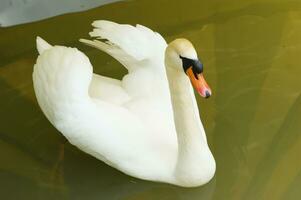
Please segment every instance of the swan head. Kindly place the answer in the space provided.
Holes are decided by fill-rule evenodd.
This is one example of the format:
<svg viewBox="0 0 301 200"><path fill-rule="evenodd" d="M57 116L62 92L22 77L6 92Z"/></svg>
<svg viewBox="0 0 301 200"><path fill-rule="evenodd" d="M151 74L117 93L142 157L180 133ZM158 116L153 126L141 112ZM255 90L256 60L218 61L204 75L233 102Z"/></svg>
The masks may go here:
<svg viewBox="0 0 301 200"><path fill-rule="evenodd" d="M202 62L198 58L195 48L189 40L181 38L182 39L177 39L171 42L166 49L165 57L166 61L166 66L185 74L188 76L193 86L201 96L206 98L210 97L212 93L210 88L204 78L203 73L203 66Z"/></svg>

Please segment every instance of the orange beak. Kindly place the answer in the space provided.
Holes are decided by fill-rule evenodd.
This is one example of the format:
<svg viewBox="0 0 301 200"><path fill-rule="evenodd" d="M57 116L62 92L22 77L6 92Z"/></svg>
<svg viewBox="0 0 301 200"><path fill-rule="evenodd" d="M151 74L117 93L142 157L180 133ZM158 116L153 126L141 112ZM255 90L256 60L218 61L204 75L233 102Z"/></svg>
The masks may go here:
<svg viewBox="0 0 301 200"><path fill-rule="evenodd" d="M201 96L207 98L211 96L211 90L204 78L202 73L198 74L197 73L195 77L195 74L193 72L192 67L191 67L187 69L186 73L188 76L193 86Z"/></svg>

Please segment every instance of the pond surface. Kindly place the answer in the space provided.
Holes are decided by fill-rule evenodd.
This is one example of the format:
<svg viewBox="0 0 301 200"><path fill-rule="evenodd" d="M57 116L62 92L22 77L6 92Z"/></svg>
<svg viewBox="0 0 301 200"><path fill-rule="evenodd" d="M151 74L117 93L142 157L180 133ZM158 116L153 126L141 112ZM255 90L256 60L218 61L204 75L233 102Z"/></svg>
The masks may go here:
<svg viewBox="0 0 301 200"><path fill-rule="evenodd" d="M155 1L141 0L115 3L84 12L64 15L38 22L0 29L0 177L1 199L114 199L137 200L153 199L214 200L241 199L245 200L270 199L301 199L301 193L301 78L301 1L259 0L230 0L226 2L221 0L205 1L190 0L182 1ZM64 138L47 120L39 108L34 94L31 75L37 54L35 47L35 37L39 35L51 43L75 47L85 52L90 58L96 72L116 78L122 77L125 73L124 68L111 58L98 50L85 46L78 41L79 38L88 38L88 33L91 29L91 22L97 19L107 19L121 23L142 24L160 32L168 42L178 37L185 37L192 41L203 61L207 80L213 91L213 96L207 100L197 97L203 122L210 146L217 162L216 175L210 183L202 187L187 189L166 184L143 181L125 175L77 149L77 148L66 142L63 162L58 163L58 157Z"/></svg>

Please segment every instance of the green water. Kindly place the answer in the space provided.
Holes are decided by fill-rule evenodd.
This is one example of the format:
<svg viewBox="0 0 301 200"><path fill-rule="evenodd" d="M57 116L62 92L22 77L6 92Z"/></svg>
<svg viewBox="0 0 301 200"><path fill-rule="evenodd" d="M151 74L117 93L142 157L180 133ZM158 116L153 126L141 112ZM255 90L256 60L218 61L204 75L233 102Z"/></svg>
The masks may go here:
<svg viewBox="0 0 301 200"><path fill-rule="evenodd" d="M116 3L85 12L60 16L39 22L0 29L0 175L0 189L1 199L122 199L130 200L175 199L212 199L216 200L241 199L247 200L268 199L301 199L300 187L301 183L301 79L301 1L255 0L241 1L237 0L169 1L147 1L141 0ZM49 123L40 110L35 99L31 78L32 68L37 56L34 39L38 34L51 43L77 47L89 56L96 72L118 78L126 72L117 62L97 50L84 46L78 42L78 38L88 38L88 33L91 29L91 22L97 19L109 19L120 23L143 24L159 32L169 41L178 37L186 37L192 41L204 63L206 78L212 89L214 95L207 100L197 97L202 118L209 142L217 163L216 175L210 183L202 187L187 189L166 184L143 181L125 175L66 143L63 162L58 163L58 156L64 139L56 129Z"/></svg>

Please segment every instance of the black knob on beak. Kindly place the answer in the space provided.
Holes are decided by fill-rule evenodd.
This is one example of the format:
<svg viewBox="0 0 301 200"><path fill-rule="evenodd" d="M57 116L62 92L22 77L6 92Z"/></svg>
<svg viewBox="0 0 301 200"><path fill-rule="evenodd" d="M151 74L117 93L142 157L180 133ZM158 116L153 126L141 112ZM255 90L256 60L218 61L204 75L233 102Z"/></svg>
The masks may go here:
<svg viewBox="0 0 301 200"><path fill-rule="evenodd" d="M205 95L205 98L209 98L211 95L209 91L207 90L205 93L206 97Z"/></svg>

